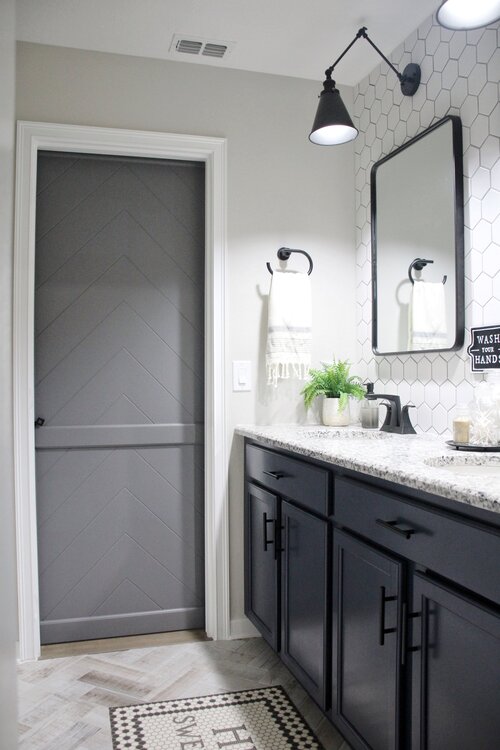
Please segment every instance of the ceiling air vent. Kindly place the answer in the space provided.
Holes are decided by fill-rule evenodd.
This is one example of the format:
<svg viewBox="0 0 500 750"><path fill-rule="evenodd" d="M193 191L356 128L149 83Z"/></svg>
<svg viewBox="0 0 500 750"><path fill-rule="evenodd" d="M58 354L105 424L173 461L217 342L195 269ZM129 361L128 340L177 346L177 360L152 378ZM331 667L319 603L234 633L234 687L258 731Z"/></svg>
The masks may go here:
<svg viewBox="0 0 500 750"><path fill-rule="evenodd" d="M205 39L184 35L177 34L173 36L169 51L175 55L182 55L186 54L202 56L219 59L226 57L234 45L234 43L223 41L209 41Z"/></svg>
<svg viewBox="0 0 500 750"><path fill-rule="evenodd" d="M180 53L194 54L198 55L203 46L202 42L191 40L183 39L179 39L175 46L176 51Z"/></svg>
<svg viewBox="0 0 500 750"><path fill-rule="evenodd" d="M212 43L206 43L202 51L202 55L218 58L223 58L228 49L227 45Z"/></svg>

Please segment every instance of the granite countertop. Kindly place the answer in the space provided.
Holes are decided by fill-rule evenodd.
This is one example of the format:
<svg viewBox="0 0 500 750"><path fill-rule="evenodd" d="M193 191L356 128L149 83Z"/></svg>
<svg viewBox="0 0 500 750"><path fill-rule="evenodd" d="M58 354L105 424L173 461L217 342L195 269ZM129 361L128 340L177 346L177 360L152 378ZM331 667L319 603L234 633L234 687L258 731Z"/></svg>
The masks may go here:
<svg viewBox="0 0 500 750"><path fill-rule="evenodd" d="M354 427L330 428L317 425L282 425L266 426L240 425L236 427L236 434L257 440L271 447L287 450L345 468L490 511L500 513L500 453L458 452L446 445L446 437L425 435L400 435L384 433ZM455 461L470 467L477 465L477 469L465 469L465 474L455 474L447 467ZM485 462L487 467L480 468Z"/></svg>

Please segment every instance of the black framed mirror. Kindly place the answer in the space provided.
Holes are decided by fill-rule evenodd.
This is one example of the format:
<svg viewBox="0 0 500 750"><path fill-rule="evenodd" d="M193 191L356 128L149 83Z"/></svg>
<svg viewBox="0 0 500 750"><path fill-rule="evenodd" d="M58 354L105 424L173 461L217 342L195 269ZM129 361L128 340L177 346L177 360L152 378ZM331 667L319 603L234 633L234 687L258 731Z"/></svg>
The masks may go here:
<svg viewBox="0 0 500 750"><path fill-rule="evenodd" d="M448 115L373 165L371 172L372 307L372 347L375 354L382 355L417 352L457 350L464 344L464 234L462 128L460 117Z"/></svg>

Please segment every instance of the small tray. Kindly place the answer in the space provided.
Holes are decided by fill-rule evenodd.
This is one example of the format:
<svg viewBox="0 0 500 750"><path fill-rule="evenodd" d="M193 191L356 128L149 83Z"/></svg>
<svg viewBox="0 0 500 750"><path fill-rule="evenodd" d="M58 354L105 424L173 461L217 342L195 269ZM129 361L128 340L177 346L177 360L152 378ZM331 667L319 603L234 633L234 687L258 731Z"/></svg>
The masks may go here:
<svg viewBox="0 0 500 750"><path fill-rule="evenodd" d="M452 440L447 440L446 444L457 450L471 451L486 452L500 452L500 445L477 445L466 443L456 442Z"/></svg>

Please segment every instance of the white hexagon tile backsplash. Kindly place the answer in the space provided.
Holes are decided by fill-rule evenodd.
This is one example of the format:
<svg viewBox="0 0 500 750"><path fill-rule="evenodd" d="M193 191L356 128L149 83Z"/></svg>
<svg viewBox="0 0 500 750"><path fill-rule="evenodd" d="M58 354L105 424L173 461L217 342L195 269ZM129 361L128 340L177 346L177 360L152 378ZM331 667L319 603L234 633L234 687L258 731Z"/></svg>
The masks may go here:
<svg viewBox="0 0 500 750"><path fill-rule="evenodd" d="M411 416L419 430L441 434L450 429L455 405L472 399L474 386L483 376L471 373L466 351L471 326L500 324L500 24L472 31L451 31L438 26L431 17L406 39L389 57L401 72L409 62L421 64L422 82L414 97L404 97L393 73L384 62L354 89L354 111L360 131L355 143L356 195L356 233L358 372L362 377L375 381L377 390L400 393L403 403L410 400L416 407ZM370 225L370 170L374 163L448 113L460 116L463 126L464 158L466 335L464 348L457 352L374 357L371 346L371 248Z"/></svg>

